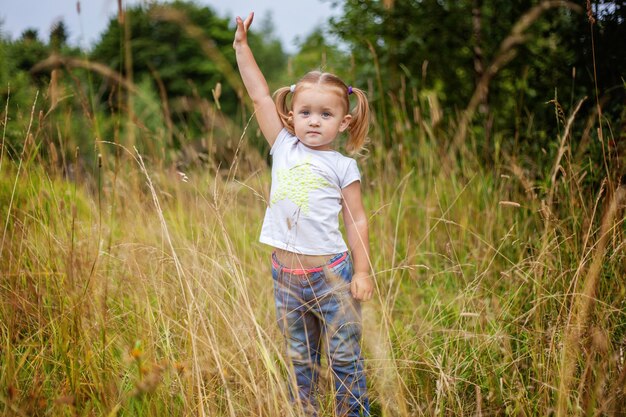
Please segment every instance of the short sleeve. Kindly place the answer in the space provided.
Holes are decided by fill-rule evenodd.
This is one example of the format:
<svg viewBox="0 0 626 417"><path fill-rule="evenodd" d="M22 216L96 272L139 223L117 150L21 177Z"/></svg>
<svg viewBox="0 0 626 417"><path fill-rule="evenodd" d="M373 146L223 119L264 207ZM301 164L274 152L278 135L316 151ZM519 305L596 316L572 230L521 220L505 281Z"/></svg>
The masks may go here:
<svg viewBox="0 0 626 417"><path fill-rule="evenodd" d="M356 181L361 181L361 176L357 164L355 160L347 157L348 161L346 167L345 173L343 177L340 182L340 186L342 189L346 187L352 183Z"/></svg>
<svg viewBox="0 0 626 417"><path fill-rule="evenodd" d="M270 150L270 155L273 155L276 150L283 146L292 135L284 128L279 132L279 133Z"/></svg>

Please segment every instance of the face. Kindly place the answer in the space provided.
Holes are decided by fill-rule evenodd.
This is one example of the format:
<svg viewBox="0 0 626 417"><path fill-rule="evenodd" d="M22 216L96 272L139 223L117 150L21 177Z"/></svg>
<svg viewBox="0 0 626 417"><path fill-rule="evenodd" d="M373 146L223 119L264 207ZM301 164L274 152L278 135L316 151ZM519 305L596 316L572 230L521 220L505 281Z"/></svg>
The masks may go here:
<svg viewBox="0 0 626 417"><path fill-rule="evenodd" d="M289 113L293 120L295 133L299 140L308 147L317 150L330 150L332 143L339 133L345 131L350 123L351 117L346 111L344 102L335 89L316 85L309 86L305 86L298 90L293 103L293 110Z"/></svg>

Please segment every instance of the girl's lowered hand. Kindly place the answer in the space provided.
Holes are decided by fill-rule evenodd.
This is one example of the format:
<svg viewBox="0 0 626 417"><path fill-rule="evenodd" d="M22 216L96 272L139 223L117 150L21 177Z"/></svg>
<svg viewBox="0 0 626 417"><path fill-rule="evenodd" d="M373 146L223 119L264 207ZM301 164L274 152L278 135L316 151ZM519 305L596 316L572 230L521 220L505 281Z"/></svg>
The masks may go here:
<svg viewBox="0 0 626 417"><path fill-rule="evenodd" d="M372 298L374 286L371 277L366 273L360 272L356 272L353 276L351 284L351 293L354 298L359 301L368 301Z"/></svg>
<svg viewBox="0 0 626 417"><path fill-rule="evenodd" d="M251 12L245 20L242 20L238 15L236 18L237 27L233 44L233 48L236 48L238 44L243 44L247 43L247 32L253 20L254 12Z"/></svg>

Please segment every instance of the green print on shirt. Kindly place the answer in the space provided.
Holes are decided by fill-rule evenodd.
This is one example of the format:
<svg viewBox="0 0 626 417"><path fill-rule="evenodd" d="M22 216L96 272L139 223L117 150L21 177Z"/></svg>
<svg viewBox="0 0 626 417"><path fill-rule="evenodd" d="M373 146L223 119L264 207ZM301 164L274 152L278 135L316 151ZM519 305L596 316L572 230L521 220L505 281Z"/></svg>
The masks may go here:
<svg viewBox="0 0 626 417"><path fill-rule="evenodd" d="M312 190L332 186L329 182L318 174L313 171L313 165L309 163L310 157L307 158L298 163L291 168L282 168L277 170L276 176L278 183L275 192L270 203L274 204L286 198L290 200L298 206L305 214L309 214L309 195Z"/></svg>

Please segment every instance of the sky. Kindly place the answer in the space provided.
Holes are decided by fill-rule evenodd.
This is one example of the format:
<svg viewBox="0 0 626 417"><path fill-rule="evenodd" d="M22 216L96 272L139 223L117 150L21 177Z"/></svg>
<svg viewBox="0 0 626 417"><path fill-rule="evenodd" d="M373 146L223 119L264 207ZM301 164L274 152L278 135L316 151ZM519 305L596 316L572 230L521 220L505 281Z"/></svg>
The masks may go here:
<svg viewBox="0 0 626 417"><path fill-rule="evenodd" d="M26 28L37 28L41 38L47 40L51 26L62 18L69 30L69 42L73 45L89 48L99 39L99 35L104 31L111 17L117 14L117 0L80 0L80 15L77 11L77 0L0 0L0 18L2 22L1 29L13 39L17 38ZM278 36L287 52L295 52L295 39L299 37L303 38L311 32L316 26L324 24L331 16L337 14L337 10L332 8L329 0L194 0L197 4L210 6L220 16L234 19L235 15L246 16L251 11L255 11L255 20L262 20L265 15L270 12ZM123 0L124 5L140 4L149 0Z"/></svg>

